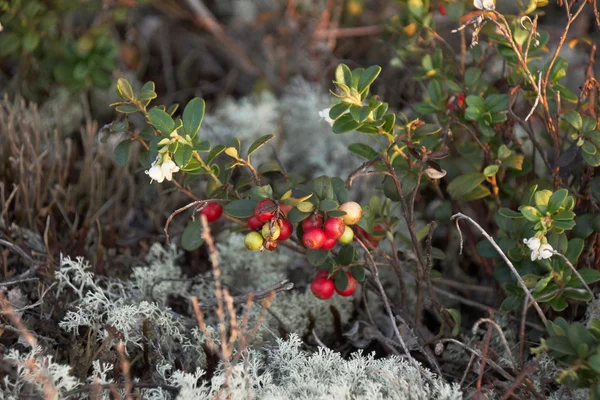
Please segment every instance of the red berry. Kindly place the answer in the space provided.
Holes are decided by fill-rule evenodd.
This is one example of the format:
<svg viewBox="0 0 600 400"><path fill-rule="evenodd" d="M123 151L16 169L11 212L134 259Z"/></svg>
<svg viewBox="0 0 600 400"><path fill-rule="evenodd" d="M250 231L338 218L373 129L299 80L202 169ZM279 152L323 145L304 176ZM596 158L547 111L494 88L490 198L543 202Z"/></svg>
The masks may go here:
<svg viewBox="0 0 600 400"><path fill-rule="evenodd" d="M292 234L293 232L293 227L291 223L287 220L281 219L277 221L280 229L280 234L278 240L281 241L288 239Z"/></svg>
<svg viewBox="0 0 600 400"><path fill-rule="evenodd" d="M438 6L438 10L441 15L446 16L447 14L445 5L440 3Z"/></svg>
<svg viewBox="0 0 600 400"><path fill-rule="evenodd" d="M354 294L358 286L358 281L354 278L350 272L346 272L346 273L348 277L348 284L345 290L342 291L335 287L335 291L342 296L350 296Z"/></svg>
<svg viewBox="0 0 600 400"><path fill-rule="evenodd" d="M337 240L344 234L346 225L341 218L329 218L325 223L323 227L324 232L328 237L332 239Z"/></svg>
<svg viewBox="0 0 600 400"><path fill-rule="evenodd" d="M254 216L259 220L263 222L267 222L275 216L276 209L277 209L275 204L272 200L264 199L259 202L256 206L254 210Z"/></svg>
<svg viewBox="0 0 600 400"><path fill-rule="evenodd" d="M312 215L305 219L302 223L302 227L303 231L307 231L313 228L321 228L323 220L321 216L317 214L312 214Z"/></svg>
<svg viewBox="0 0 600 400"><path fill-rule="evenodd" d="M260 229L261 229L264 224L264 223L254 216L252 216L247 219L247 224L248 228L252 230L252 231L256 231Z"/></svg>
<svg viewBox="0 0 600 400"><path fill-rule="evenodd" d="M304 232L302 239L305 246L309 249L317 249L321 248L324 242L325 242L326 236L322 229L317 228L313 228Z"/></svg>
<svg viewBox="0 0 600 400"><path fill-rule="evenodd" d="M223 210L222 206L217 203L213 202L209 202L200 212L200 214L204 215L209 223L217 221L222 215L223 214Z"/></svg>
<svg viewBox="0 0 600 400"><path fill-rule="evenodd" d="M327 278L323 276L317 276L311 283L310 287L313 294L318 298L324 300L331 298L335 290L335 286L333 280Z"/></svg>
<svg viewBox="0 0 600 400"><path fill-rule="evenodd" d="M337 242L337 240L329 237L326 237L321 247L321 249L326 250L330 250L334 248Z"/></svg>

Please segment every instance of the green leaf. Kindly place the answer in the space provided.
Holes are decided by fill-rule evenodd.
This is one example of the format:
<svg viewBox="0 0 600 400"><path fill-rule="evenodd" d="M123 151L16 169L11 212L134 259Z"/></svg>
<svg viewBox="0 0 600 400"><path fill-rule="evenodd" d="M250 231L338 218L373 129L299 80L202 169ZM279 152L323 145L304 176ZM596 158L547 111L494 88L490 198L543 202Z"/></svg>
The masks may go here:
<svg viewBox="0 0 600 400"><path fill-rule="evenodd" d="M499 166L494 164L488 166L484 169L483 173L486 177L490 177L495 176L499 169Z"/></svg>
<svg viewBox="0 0 600 400"><path fill-rule="evenodd" d="M334 199L334 193L332 183L330 178L326 176L320 176L314 180L314 192L317 197L321 200L328 199Z"/></svg>
<svg viewBox="0 0 600 400"><path fill-rule="evenodd" d="M552 191L548 190L541 190L535 192L534 197L535 205L538 206L543 206L547 207L551 197L552 197Z"/></svg>
<svg viewBox="0 0 600 400"><path fill-rule="evenodd" d="M598 374L600 374L600 355L591 355L587 360L587 364Z"/></svg>
<svg viewBox="0 0 600 400"><path fill-rule="evenodd" d="M472 95L468 95L466 98L466 103L468 106L478 110L482 113L485 108L485 103L482 97L480 96Z"/></svg>
<svg viewBox="0 0 600 400"><path fill-rule="evenodd" d="M448 311L448 312L452 318L455 324L455 325L452 330L452 336L456 336L460 333L461 323L461 314L458 310L451 308L446 310Z"/></svg>
<svg viewBox="0 0 600 400"><path fill-rule="evenodd" d="M594 153L596 154L591 154L586 152L582 152L581 155L584 160L589 166L596 167L600 166L600 152Z"/></svg>
<svg viewBox="0 0 600 400"><path fill-rule="evenodd" d="M116 147L114 151L114 156L115 160L119 165L124 166L126 165L129 159L130 149L132 141L129 138L120 142Z"/></svg>
<svg viewBox="0 0 600 400"><path fill-rule="evenodd" d="M391 113L390 114L386 114L381 120L385 121L381 128L384 132L391 133L392 133L393 130L395 125L396 119L396 115Z"/></svg>
<svg viewBox="0 0 600 400"><path fill-rule="evenodd" d="M562 115L562 120L563 119L577 130L581 130L583 126L583 122L582 118L580 114L574 110L570 110L568 111Z"/></svg>
<svg viewBox="0 0 600 400"><path fill-rule="evenodd" d="M360 282L364 281L365 277L365 268L361 266L356 265L356 266L351 267L351 272L353 277L359 282Z"/></svg>
<svg viewBox="0 0 600 400"><path fill-rule="evenodd" d="M225 205L224 210L226 214L236 218L246 218L250 217L254 215L254 208L256 207L257 201L248 199L243 199L241 200L234 200Z"/></svg>
<svg viewBox="0 0 600 400"><path fill-rule="evenodd" d="M541 213L537 208L530 206L520 206L519 210L523 215L526 219L532 222L537 222L541 219L543 215Z"/></svg>
<svg viewBox="0 0 600 400"><path fill-rule="evenodd" d="M571 344L575 349L579 344L584 343L588 345L595 345L597 342L595 337L587 330L583 324L577 322L573 322L569 327L567 335Z"/></svg>
<svg viewBox="0 0 600 400"><path fill-rule="evenodd" d="M504 300L500 307L501 310L506 312L518 310L522 308L522 304L523 300L522 297L511 295Z"/></svg>
<svg viewBox="0 0 600 400"><path fill-rule="evenodd" d="M288 220L293 224L299 223L305 219L309 216L310 216L310 212L303 212L294 207L289 211L288 216Z"/></svg>
<svg viewBox="0 0 600 400"><path fill-rule="evenodd" d="M256 171L260 174L264 174L272 172L283 172L283 170L280 164L276 161L270 161L260 165Z"/></svg>
<svg viewBox="0 0 600 400"><path fill-rule="evenodd" d="M575 225L575 221L571 220L554 220L552 223L552 227L556 229L563 230L568 230L572 229Z"/></svg>
<svg viewBox="0 0 600 400"><path fill-rule="evenodd" d="M145 83L142 87L138 96L139 101L140 100L151 100L157 97L157 95L155 91L155 86L154 82L150 81Z"/></svg>
<svg viewBox="0 0 600 400"><path fill-rule="evenodd" d="M520 213L515 211L508 208L501 208L497 211L503 216L513 219L523 218L523 215Z"/></svg>
<svg viewBox="0 0 600 400"><path fill-rule="evenodd" d="M314 204L310 202L304 201L305 202L301 202L296 205L296 208L303 213L311 213L314 209Z"/></svg>
<svg viewBox="0 0 600 400"><path fill-rule="evenodd" d="M433 80L429 82L428 87L428 93L433 104L437 104L441 102L442 101L443 93L441 85L438 80Z"/></svg>
<svg viewBox="0 0 600 400"><path fill-rule="evenodd" d="M351 105L350 103L342 102L340 102L332 107L329 112L329 117L334 120L336 120L342 115L347 112Z"/></svg>
<svg viewBox="0 0 600 400"><path fill-rule="evenodd" d="M578 259L582 252L584 247L584 241L579 238L574 238L570 240L569 239L567 251L565 255L571 263L576 264Z"/></svg>
<svg viewBox="0 0 600 400"><path fill-rule="evenodd" d="M579 273L585 282L587 284L591 284L600 281L600 271L594 269L588 268L583 268L578 270ZM581 287L583 286L577 276L571 278L572 283L571 286L577 287Z"/></svg>
<svg viewBox="0 0 600 400"><path fill-rule="evenodd" d="M192 158L193 150L190 145L185 145L179 144L174 154L174 160L176 164L180 167L185 167L191 159Z"/></svg>
<svg viewBox="0 0 600 400"><path fill-rule="evenodd" d="M189 251L195 250L201 246L204 241L201 236L202 232L202 225L201 221L198 217L197 219L187 224L183 232L181 239L181 247L186 250Z"/></svg>
<svg viewBox="0 0 600 400"><path fill-rule="evenodd" d="M316 266L322 265L327 259L329 252L326 250L319 249L317 250L306 249L306 255L308 260L311 265Z"/></svg>
<svg viewBox="0 0 600 400"><path fill-rule="evenodd" d="M202 123L205 112L205 101L201 98L196 97L189 101L184 110L182 115L184 132L192 137L194 137L198 132Z"/></svg>
<svg viewBox="0 0 600 400"><path fill-rule="evenodd" d="M374 65L376 66L371 66L366 69L361 75L357 88L358 92L362 94L375 80L378 76L382 70L380 66Z"/></svg>
<svg viewBox="0 0 600 400"><path fill-rule="evenodd" d="M507 166L506 167L514 169L520 171L523 169L524 155L520 154L513 154L508 157L502 161L503 165Z"/></svg>
<svg viewBox="0 0 600 400"><path fill-rule="evenodd" d="M561 355L567 355L578 356L575 350L572 346L568 338L564 336L552 336L546 339L546 344L551 350L560 354Z"/></svg>
<svg viewBox="0 0 600 400"><path fill-rule="evenodd" d="M568 303L567 302L564 298L560 296L557 296L548 302L550 306L551 306L553 310L559 312L564 310L568 307Z"/></svg>
<svg viewBox="0 0 600 400"><path fill-rule="evenodd" d="M343 265L349 265L357 258L358 254L356 249L352 246L348 244L344 245L343 245L338 254L338 259L340 264Z"/></svg>
<svg viewBox="0 0 600 400"><path fill-rule="evenodd" d="M345 185L345 183L340 177L335 177L331 179L332 187L334 191L334 196L340 204L344 203L349 201L349 194L348 190Z"/></svg>
<svg viewBox="0 0 600 400"><path fill-rule="evenodd" d="M26 51L31 52L35 50L39 44L40 42L40 37L38 33L34 31L28 30L23 37L23 49Z"/></svg>
<svg viewBox="0 0 600 400"><path fill-rule="evenodd" d="M337 66L335 73L335 78L336 82L342 83L349 87L352 87L352 74L348 66L342 63Z"/></svg>
<svg viewBox="0 0 600 400"><path fill-rule="evenodd" d="M349 280L346 272L342 270L343 271L338 271L335 276L334 279L335 286L338 291L343 291L347 289Z"/></svg>
<svg viewBox="0 0 600 400"><path fill-rule="evenodd" d="M581 147L582 151L591 155L593 155L597 153L597 149L595 145L591 142L587 140L585 140L582 145Z"/></svg>
<svg viewBox="0 0 600 400"><path fill-rule="evenodd" d="M339 203L337 201L329 199L325 199L320 201L319 206L319 210L326 212L330 212L335 210L339 207Z"/></svg>
<svg viewBox="0 0 600 400"><path fill-rule="evenodd" d="M473 172L459 176L451 181L447 189L453 199L460 199L479 185L485 180L485 176L481 173L477 172Z"/></svg>
<svg viewBox="0 0 600 400"><path fill-rule="evenodd" d="M355 154L368 160L370 160L378 156L379 153L378 153L368 145L361 143L354 143L348 146L348 150Z"/></svg>
<svg viewBox="0 0 600 400"><path fill-rule="evenodd" d="M568 190L563 188L558 190L553 193L548 202L548 206L547 211L551 213L558 211L558 209L562 206L568 195Z"/></svg>
<svg viewBox="0 0 600 400"><path fill-rule="evenodd" d="M122 99L131 101L135 99L134 92L131 85L130 84L127 80L123 78L119 78L117 82L116 89L117 93Z"/></svg>
<svg viewBox="0 0 600 400"><path fill-rule="evenodd" d="M194 138L193 143L193 149L199 152L209 152L210 148L210 142L207 140L199 140L199 136L197 134Z"/></svg>
<svg viewBox="0 0 600 400"><path fill-rule="evenodd" d="M213 159L225 150L226 146L221 144L214 147L209 153L206 160L206 163L209 164L213 161Z"/></svg>
<svg viewBox="0 0 600 400"><path fill-rule="evenodd" d="M276 135L270 134L262 136L255 141L253 142L248 151L248 156L249 156L257 150L276 137L274 136Z"/></svg>
<svg viewBox="0 0 600 400"><path fill-rule="evenodd" d="M570 221L574 219L576 214L572 211L568 210L563 210L553 215L553 220L556 221Z"/></svg>
<svg viewBox="0 0 600 400"><path fill-rule="evenodd" d="M138 112L139 110L136 106L128 104L120 104L115 107L116 112L117 111L126 114Z"/></svg>
<svg viewBox="0 0 600 400"><path fill-rule="evenodd" d="M506 145L503 144L499 147L498 152L498 158L500 159L504 159L510 156L512 152Z"/></svg>
<svg viewBox="0 0 600 400"><path fill-rule="evenodd" d="M254 186L246 193L251 199L260 200L265 199L269 199L273 197L273 188L269 185L265 185L261 186ZM265 210L268 211L274 211L274 207L272 210Z"/></svg>
<svg viewBox="0 0 600 400"><path fill-rule="evenodd" d="M110 131L114 133L126 132L128 130L129 126L127 119L124 119L120 121L114 121L110 126Z"/></svg>
<svg viewBox="0 0 600 400"><path fill-rule="evenodd" d="M20 36L14 32L6 31L0 34L0 56L6 56L11 54L17 51L21 45L21 41Z"/></svg>
<svg viewBox="0 0 600 400"><path fill-rule="evenodd" d="M356 130L361 124L355 121L350 114L344 114L334 122L332 129L333 133L338 134L347 133Z"/></svg>
<svg viewBox="0 0 600 400"><path fill-rule="evenodd" d="M169 135L175 128L175 122L169 114L162 110L158 108L152 108L148 113L148 117L153 126L158 130L164 134Z"/></svg>

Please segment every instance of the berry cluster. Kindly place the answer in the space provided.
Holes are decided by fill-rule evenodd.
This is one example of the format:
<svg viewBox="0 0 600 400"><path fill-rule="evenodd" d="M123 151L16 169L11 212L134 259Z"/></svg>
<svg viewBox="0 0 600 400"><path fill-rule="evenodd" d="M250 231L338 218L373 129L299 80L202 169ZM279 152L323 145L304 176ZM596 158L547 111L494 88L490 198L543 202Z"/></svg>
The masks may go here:
<svg viewBox="0 0 600 400"><path fill-rule="evenodd" d="M335 246L338 241L343 244L348 244L354 239L354 233L350 226L356 224L362 216L362 208L355 202L345 202L338 209L347 213L342 218L328 218L323 224L323 216L318 213L312 214L302 222L302 241L305 247L312 250L321 249L326 250L330 250Z"/></svg>
<svg viewBox="0 0 600 400"><path fill-rule="evenodd" d="M358 286L358 282L350 272L341 271L337 273L343 273L347 274L348 282L346 289L340 291L336 286L333 279L329 275L329 273L323 270L318 271L316 276L311 283L310 287L313 294L318 298L324 300L331 298L335 291L342 296L350 296L354 294Z"/></svg>
<svg viewBox="0 0 600 400"><path fill-rule="evenodd" d="M286 218L291 206L283 204L278 204L272 200L266 199L259 202L254 209L254 215L247 219L247 224L251 232L247 234L244 240L245 247L251 250L265 249L271 251L277 250L278 242L286 240L292 235L293 231L292 225Z"/></svg>

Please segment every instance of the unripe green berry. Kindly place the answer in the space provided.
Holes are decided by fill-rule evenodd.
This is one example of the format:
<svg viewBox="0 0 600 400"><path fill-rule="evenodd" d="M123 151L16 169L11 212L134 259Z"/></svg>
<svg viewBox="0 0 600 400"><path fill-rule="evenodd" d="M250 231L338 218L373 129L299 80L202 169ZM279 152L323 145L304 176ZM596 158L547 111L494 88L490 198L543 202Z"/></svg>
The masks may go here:
<svg viewBox="0 0 600 400"><path fill-rule="evenodd" d="M270 223L265 223L267 224L264 224L261 231L263 238L272 240L277 240L279 237L281 232L278 224L274 223L272 227L270 227Z"/></svg>
<svg viewBox="0 0 600 400"><path fill-rule="evenodd" d="M261 234L257 232L251 232L246 235L244 239L244 243L247 249L252 250L256 250L260 249L263 244L264 240Z"/></svg>
<svg viewBox="0 0 600 400"><path fill-rule="evenodd" d="M345 229L344 233L342 235L338 240L339 243L343 244L347 244L351 243L354 237L354 233L352 229L348 226L346 226Z"/></svg>

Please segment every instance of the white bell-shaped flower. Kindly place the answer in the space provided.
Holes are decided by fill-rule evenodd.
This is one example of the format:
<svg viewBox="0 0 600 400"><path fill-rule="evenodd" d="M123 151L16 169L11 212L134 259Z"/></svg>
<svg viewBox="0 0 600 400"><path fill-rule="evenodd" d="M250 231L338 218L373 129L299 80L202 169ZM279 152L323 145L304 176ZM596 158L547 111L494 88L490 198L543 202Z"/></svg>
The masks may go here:
<svg viewBox="0 0 600 400"><path fill-rule="evenodd" d="M474 0L473 5L474 3L474 7L480 10L490 11L494 11L495 9L495 0Z"/></svg>
<svg viewBox="0 0 600 400"><path fill-rule="evenodd" d="M554 250L552 246L547 243L543 243L539 238L533 237L528 239L523 239L523 241L528 247L531 251L531 260L533 261L537 260L548 259L552 257Z"/></svg>
<svg viewBox="0 0 600 400"><path fill-rule="evenodd" d="M171 182L173 173L177 173L180 169L170 158L168 154L161 156L160 154L152 164L150 169L144 172L154 181L162 183L165 179Z"/></svg>
<svg viewBox="0 0 600 400"><path fill-rule="evenodd" d="M335 122L334 120L330 118L329 113L331 109L330 108L326 108L326 109L319 111L318 113L320 117L332 126L333 126L334 122Z"/></svg>

